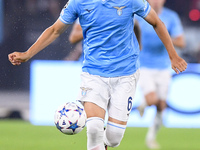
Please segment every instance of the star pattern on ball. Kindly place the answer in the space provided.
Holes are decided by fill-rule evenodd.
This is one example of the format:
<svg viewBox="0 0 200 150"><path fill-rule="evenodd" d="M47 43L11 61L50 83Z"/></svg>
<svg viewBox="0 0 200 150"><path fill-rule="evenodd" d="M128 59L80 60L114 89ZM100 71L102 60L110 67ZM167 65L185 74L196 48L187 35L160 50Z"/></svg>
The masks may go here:
<svg viewBox="0 0 200 150"><path fill-rule="evenodd" d="M70 111L70 109L65 109L65 106L62 110L58 111L61 115L61 116L64 115L66 116L66 112Z"/></svg>
<svg viewBox="0 0 200 150"><path fill-rule="evenodd" d="M76 128L81 127L77 125L77 121L74 123L73 123L69 121L70 125L71 126L66 129L72 129L73 132L75 132Z"/></svg>
<svg viewBox="0 0 200 150"><path fill-rule="evenodd" d="M56 124L57 130L58 128L61 132L62 127L60 125L59 127L59 122L57 122Z"/></svg>
<svg viewBox="0 0 200 150"><path fill-rule="evenodd" d="M78 109L74 111L80 112L79 113L79 115L81 115L83 111L83 109L79 107L77 107Z"/></svg>

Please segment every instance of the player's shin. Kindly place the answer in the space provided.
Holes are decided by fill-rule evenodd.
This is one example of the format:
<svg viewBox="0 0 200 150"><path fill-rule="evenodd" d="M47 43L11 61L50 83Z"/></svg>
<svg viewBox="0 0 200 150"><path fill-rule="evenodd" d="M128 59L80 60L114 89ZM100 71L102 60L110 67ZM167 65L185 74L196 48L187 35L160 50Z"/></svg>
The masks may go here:
<svg viewBox="0 0 200 150"><path fill-rule="evenodd" d="M159 130L162 125L162 112L160 112L158 111L155 117L153 124L149 129L146 137L146 144L148 148L153 149L159 149L160 147L161 146L157 143L156 138L157 134Z"/></svg>
<svg viewBox="0 0 200 150"><path fill-rule="evenodd" d="M153 124L149 129L148 133L146 138L148 139L146 140L155 140L156 138L157 133L162 125L162 112L159 112L159 110L156 114Z"/></svg>
<svg viewBox="0 0 200 150"><path fill-rule="evenodd" d="M90 150L105 150L104 143L103 143L104 127L104 120L102 118L94 117L90 117L92 118L88 118L87 121L86 126L87 124L87 135L88 139L87 144L87 149Z"/></svg>

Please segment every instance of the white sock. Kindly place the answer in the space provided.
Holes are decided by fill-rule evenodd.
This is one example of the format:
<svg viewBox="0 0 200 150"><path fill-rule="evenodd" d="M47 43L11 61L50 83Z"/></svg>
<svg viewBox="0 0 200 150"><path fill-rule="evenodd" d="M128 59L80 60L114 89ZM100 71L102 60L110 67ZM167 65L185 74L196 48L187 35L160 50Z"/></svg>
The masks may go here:
<svg viewBox="0 0 200 150"><path fill-rule="evenodd" d="M104 133L104 143L110 147L115 147L119 146L120 143L124 135L125 129L126 129L126 125L117 124L112 122L108 121L106 129Z"/></svg>
<svg viewBox="0 0 200 150"><path fill-rule="evenodd" d="M94 117L90 117L92 118L88 118L87 121L86 125L87 127L87 149L90 150L105 150L103 139L104 133L104 120L102 118Z"/></svg>
<svg viewBox="0 0 200 150"><path fill-rule="evenodd" d="M157 133L162 125L162 112L157 112L152 126L149 128L146 138L147 142L149 140L155 140L157 135Z"/></svg>

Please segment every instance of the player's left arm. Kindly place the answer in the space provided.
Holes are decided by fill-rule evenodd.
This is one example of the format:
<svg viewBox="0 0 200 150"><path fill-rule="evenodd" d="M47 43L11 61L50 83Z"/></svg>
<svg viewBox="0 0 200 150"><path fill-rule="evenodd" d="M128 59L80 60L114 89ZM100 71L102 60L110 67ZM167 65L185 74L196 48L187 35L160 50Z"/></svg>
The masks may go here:
<svg viewBox="0 0 200 150"><path fill-rule="evenodd" d="M184 71L187 67L187 62L186 64L185 60L178 56L173 45L171 38L164 24L159 18L156 13L153 9L152 7L148 15L144 18L148 23L152 25L157 34L163 43L165 47L167 50L169 57L171 61L171 66L174 71L178 74L180 72Z"/></svg>

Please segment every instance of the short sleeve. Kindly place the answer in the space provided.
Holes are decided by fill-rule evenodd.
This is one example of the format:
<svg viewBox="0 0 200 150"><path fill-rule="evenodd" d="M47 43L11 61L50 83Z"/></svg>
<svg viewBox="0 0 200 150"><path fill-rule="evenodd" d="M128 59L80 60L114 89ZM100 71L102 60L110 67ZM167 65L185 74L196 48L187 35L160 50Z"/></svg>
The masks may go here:
<svg viewBox="0 0 200 150"><path fill-rule="evenodd" d="M151 9L151 7L147 1L145 0L132 0L133 4L132 7L133 5L132 9L134 14L136 14L141 17L144 18L147 16Z"/></svg>
<svg viewBox="0 0 200 150"><path fill-rule="evenodd" d="M71 24L76 20L78 16L77 11L75 6L76 6L75 0L69 0L62 10L60 14L59 20L60 19L63 23L67 24Z"/></svg>

